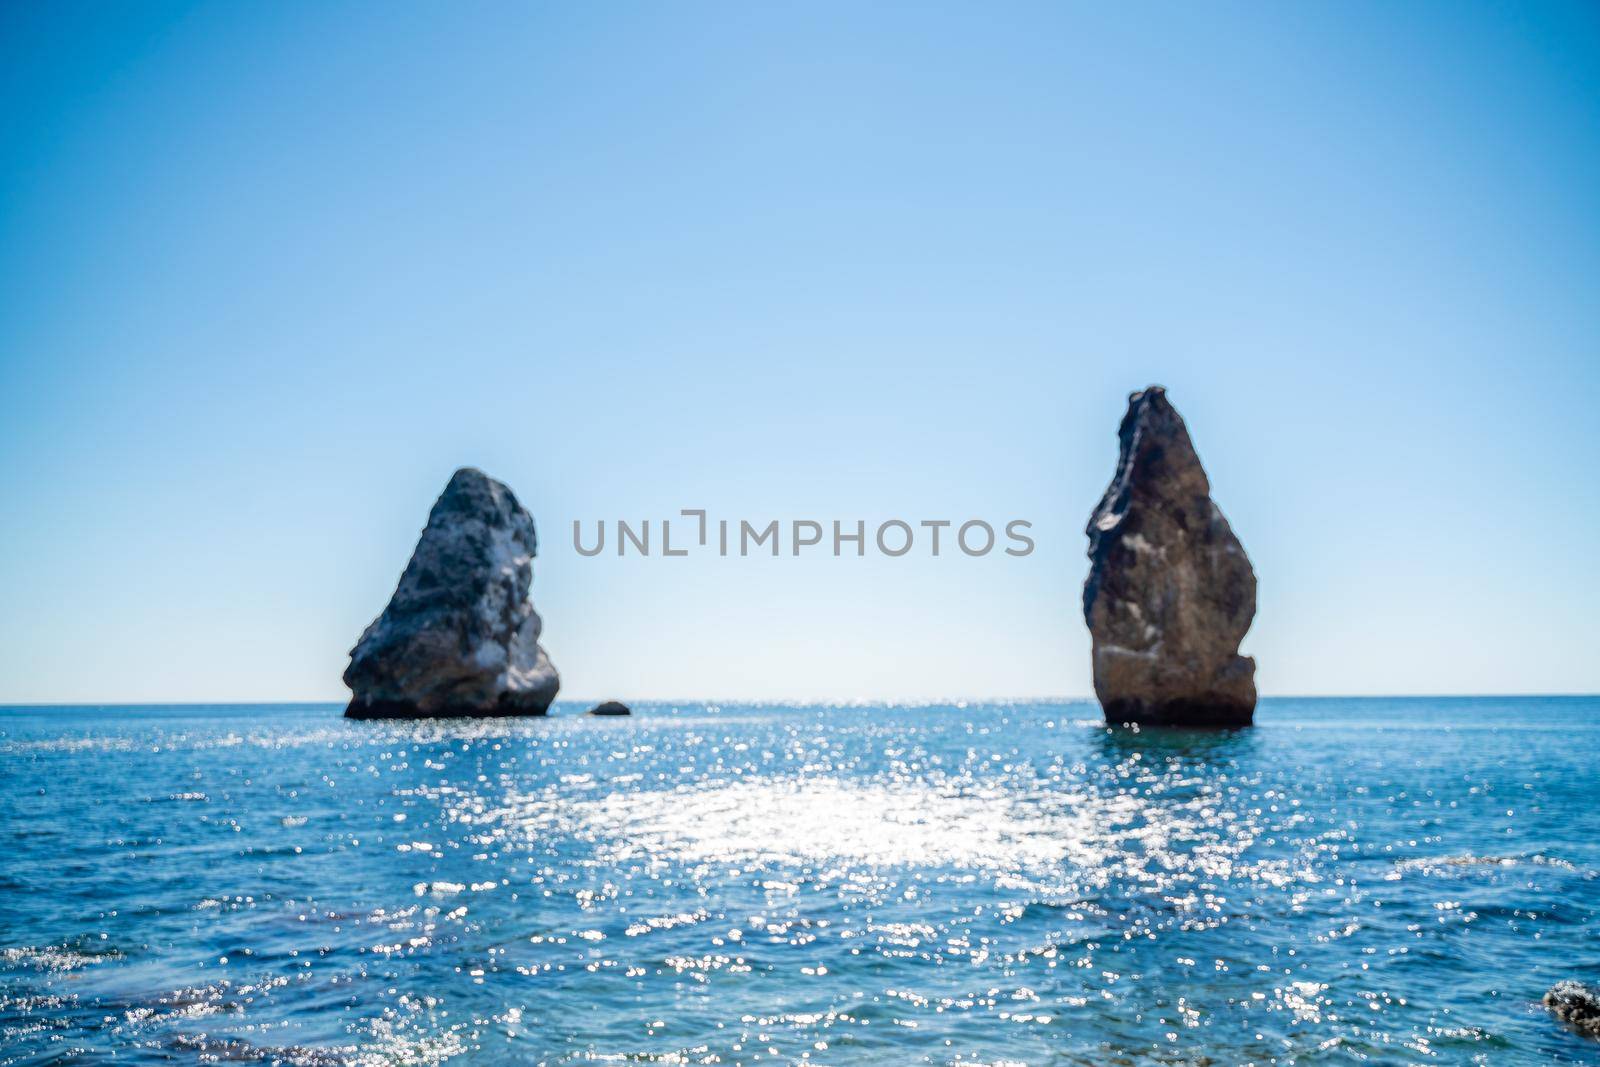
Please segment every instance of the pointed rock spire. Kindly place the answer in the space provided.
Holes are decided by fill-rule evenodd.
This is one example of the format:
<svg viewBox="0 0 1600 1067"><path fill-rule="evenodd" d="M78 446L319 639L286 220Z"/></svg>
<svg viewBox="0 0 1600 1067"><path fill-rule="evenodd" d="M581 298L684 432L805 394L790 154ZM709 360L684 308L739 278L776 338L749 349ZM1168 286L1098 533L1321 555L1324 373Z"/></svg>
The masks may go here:
<svg viewBox="0 0 1600 1067"><path fill-rule="evenodd" d="M355 718L527 715L544 715L559 689L559 677L538 640L543 625L529 597L537 545L533 520L506 485L471 467L457 470L431 511L426 527L387 607L360 637L343 678L354 694L345 715Z"/></svg>
<svg viewBox="0 0 1600 1067"><path fill-rule="evenodd" d="M1090 569L1083 596L1085 617L1092 635L1094 686L1108 721L1177 726L1238 726L1251 724L1255 703L1254 660L1237 653L1255 613L1256 577L1240 543L1210 495L1210 486L1182 419L1158 385L1133 394L1119 430L1120 450L1116 473L1088 523Z"/></svg>

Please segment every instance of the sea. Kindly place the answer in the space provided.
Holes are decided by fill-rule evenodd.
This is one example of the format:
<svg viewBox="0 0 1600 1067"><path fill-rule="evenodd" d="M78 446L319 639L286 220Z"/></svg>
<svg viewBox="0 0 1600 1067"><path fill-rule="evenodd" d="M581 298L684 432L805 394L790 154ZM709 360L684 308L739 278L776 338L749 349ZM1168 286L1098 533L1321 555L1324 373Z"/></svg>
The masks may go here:
<svg viewBox="0 0 1600 1067"><path fill-rule="evenodd" d="M1559 978L1600 979L1600 697L1265 699L1255 727L1228 733L1109 729L1089 701L818 706L652 703L608 720L559 703L550 718L350 723L336 704L0 708L0 1063L539 1064L1600 1064L1600 1044L1565 1029L1539 1003Z"/></svg>

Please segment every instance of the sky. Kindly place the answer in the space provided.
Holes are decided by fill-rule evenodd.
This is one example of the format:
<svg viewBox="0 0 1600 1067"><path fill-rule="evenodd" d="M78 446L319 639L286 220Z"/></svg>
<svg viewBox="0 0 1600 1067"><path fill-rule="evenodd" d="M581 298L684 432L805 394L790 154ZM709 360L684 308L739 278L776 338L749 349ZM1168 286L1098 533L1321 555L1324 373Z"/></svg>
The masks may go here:
<svg viewBox="0 0 1600 1067"><path fill-rule="evenodd" d="M534 594L566 698L807 700L1080 697L1091 694L1083 525L1110 477L1128 392L1167 385L1259 577L1259 610L1247 641L1264 695L1600 691L1600 490L1600 9L1590 4L1290 4L9 4L0 17L0 702L340 700L348 649L389 598L433 501L457 466L475 465L510 484L540 525ZM1031 556L583 557L572 549L573 521L668 519L687 507L737 519L1031 521Z"/></svg>

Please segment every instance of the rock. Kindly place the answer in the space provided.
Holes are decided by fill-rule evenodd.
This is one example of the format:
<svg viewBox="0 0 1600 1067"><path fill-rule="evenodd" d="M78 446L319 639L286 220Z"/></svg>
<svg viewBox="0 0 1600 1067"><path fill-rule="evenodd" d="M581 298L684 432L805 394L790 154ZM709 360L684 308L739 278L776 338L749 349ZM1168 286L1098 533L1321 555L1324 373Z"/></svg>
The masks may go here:
<svg viewBox="0 0 1600 1067"><path fill-rule="evenodd" d="M631 709L626 705L616 701L606 701L591 709L587 714L597 716L624 716L631 715Z"/></svg>
<svg viewBox="0 0 1600 1067"><path fill-rule="evenodd" d="M354 694L345 715L354 718L544 715L559 689L559 676L538 641L543 624L529 597L537 545L534 522L507 486L470 467L456 471L435 505L390 603L357 642L343 678Z"/></svg>
<svg viewBox="0 0 1600 1067"><path fill-rule="evenodd" d="M1556 983L1543 997L1543 1003L1555 1017L1586 1036L1600 1038L1600 989L1572 980L1563 980Z"/></svg>
<svg viewBox="0 0 1600 1067"><path fill-rule="evenodd" d="M1210 487L1182 419L1158 385L1132 395L1119 431L1120 451L1116 473L1087 525L1091 566L1083 593L1084 614L1092 635L1094 687L1109 722L1165 726L1226 727L1250 725L1255 704L1254 660L1237 653L1255 613L1256 578L1242 547L1210 495Z"/></svg>

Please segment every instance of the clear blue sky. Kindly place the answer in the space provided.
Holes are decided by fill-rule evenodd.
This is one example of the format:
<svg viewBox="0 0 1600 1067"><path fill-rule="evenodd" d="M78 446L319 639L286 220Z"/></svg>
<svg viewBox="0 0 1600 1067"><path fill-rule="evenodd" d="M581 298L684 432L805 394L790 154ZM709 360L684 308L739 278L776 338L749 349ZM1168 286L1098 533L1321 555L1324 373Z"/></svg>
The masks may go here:
<svg viewBox="0 0 1600 1067"><path fill-rule="evenodd" d="M1600 690L1600 433L1600 9L1591 4L948 5L231 3L210 5L6 4L0 13L0 701L339 699L347 649L388 598L432 501L457 465L475 464L513 485L542 528L535 594L567 696L804 698L1087 695L1083 522L1110 476L1126 393L1154 381L1168 385L1260 577L1260 609L1247 642L1265 694ZM660 518L688 506L731 517L1031 519L1039 547L1030 558L584 560L570 547L573 518Z"/></svg>

